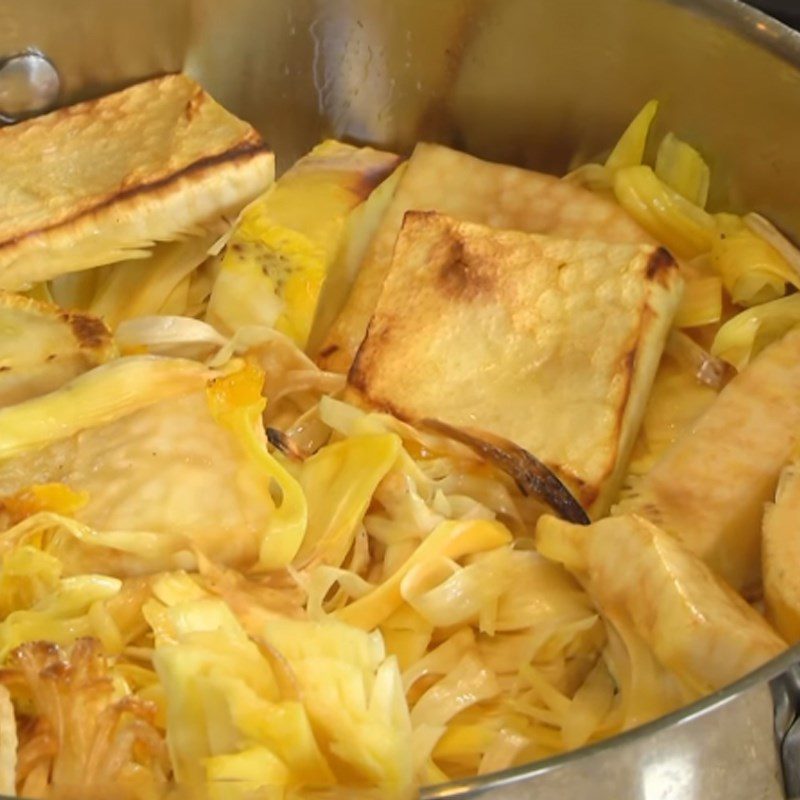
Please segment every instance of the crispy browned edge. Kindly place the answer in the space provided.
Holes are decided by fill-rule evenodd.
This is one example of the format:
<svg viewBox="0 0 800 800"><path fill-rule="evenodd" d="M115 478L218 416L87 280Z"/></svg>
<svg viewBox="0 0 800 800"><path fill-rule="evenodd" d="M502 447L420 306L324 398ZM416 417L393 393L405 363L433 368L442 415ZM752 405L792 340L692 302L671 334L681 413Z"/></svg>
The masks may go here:
<svg viewBox="0 0 800 800"><path fill-rule="evenodd" d="M109 346L112 342L112 337L109 329L101 319L92 315L76 311L61 311L59 316L70 328L75 339L81 349L99 350Z"/></svg>
<svg viewBox="0 0 800 800"><path fill-rule="evenodd" d="M564 519L575 524L588 525L591 521L583 507L553 471L531 453L508 440L488 432L455 427L434 419L424 419L417 424L466 445L485 460L512 477L523 495L536 497L552 508Z"/></svg>
<svg viewBox="0 0 800 800"><path fill-rule="evenodd" d="M646 274L647 278L655 282L664 283L668 274L677 267L677 263L671 253L664 246L659 246L650 255L646 268Z"/></svg>
<svg viewBox="0 0 800 800"><path fill-rule="evenodd" d="M410 422L410 417L402 413L400 409L392 406L386 401L378 402L369 396L368 381L370 355L367 345L374 340L377 335L374 324L376 316L374 311L367 325L365 334L357 349L347 375L347 383L359 392L362 397L374 406L378 406L400 419ZM404 213L401 227L393 247L392 263L407 227L430 217L440 217L448 221L448 228L452 230L453 219L436 211L417 211L411 210ZM462 270L455 269L457 273L463 272L463 245L461 241L448 240L445 244L451 256L457 259L461 264ZM335 345L319 354L327 356L339 348ZM449 278L463 282L467 279L462 273ZM379 298L375 309L381 304ZM445 274L443 281L449 280Z"/></svg>
<svg viewBox="0 0 800 800"><path fill-rule="evenodd" d="M391 175L405 159L399 154L388 153L393 158L386 158L386 165L373 165L363 172L358 173L353 184L354 191L361 200L365 201L379 185Z"/></svg>
<svg viewBox="0 0 800 800"><path fill-rule="evenodd" d="M250 126L244 137L234 146L223 152L202 158L171 174L155 181L145 182L129 188L121 187L119 191L110 194L91 207L61 221L16 235L0 243L0 254L27 238L70 225L85 218L91 218L111 205L149 194L163 193L175 183L182 179L193 176L198 176L224 163L244 162L262 153L270 152L268 147L256 130ZM51 113L57 116L69 116L91 107L116 95L122 94L131 86L114 93L72 105ZM199 104L199 98L210 98L198 84L197 88L186 104L186 113L190 120ZM173 73L141 83L158 82L179 73Z"/></svg>
<svg viewBox="0 0 800 800"><path fill-rule="evenodd" d="M29 310L37 310L41 313L45 314L49 312L60 322L68 327L79 349L101 357L109 354L114 348L114 342L111 332L102 319L91 314L76 310L66 310L56 305L26 297L11 294L11 296L24 299ZM12 369L7 365L0 365L0 373ZM51 360L57 356L51 353L46 360Z"/></svg>
<svg viewBox="0 0 800 800"><path fill-rule="evenodd" d="M646 303L641 315L641 322L628 352L623 356L622 367L625 382L620 407L622 413L615 415L614 444L614 456L601 480L605 481L612 473L620 455L619 449L622 438L622 429L625 411L629 404L633 380L637 365L637 355L640 351L643 338L651 325L656 312ZM645 277L651 282L666 288L672 275L678 271L678 264L670 252L662 246L657 246L650 254L645 269ZM592 507L599 496L598 487L581 486L581 497L587 507Z"/></svg>

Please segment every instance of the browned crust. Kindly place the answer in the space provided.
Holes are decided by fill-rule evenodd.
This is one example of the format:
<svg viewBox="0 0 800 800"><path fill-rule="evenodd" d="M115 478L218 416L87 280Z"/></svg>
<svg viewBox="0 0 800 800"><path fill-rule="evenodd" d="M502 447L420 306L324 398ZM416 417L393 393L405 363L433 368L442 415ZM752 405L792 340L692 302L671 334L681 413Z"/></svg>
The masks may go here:
<svg viewBox="0 0 800 800"><path fill-rule="evenodd" d="M484 459L512 477L523 495L536 497L546 503L564 519L575 524L589 525L591 521L585 510L553 471L532 454L510 441L484 431L472 431L452 426L438 420L426 419L420 425L464 444Z"/></svg>
<svg viewBox="0 0 800 800"><path fill-rule="evenodd" d="M267 427L266 432L268 443L292 461L301 462L305 460L305 455L290 437L284 432L278 429L271 427Z"/></svg>
<svg viewBox="0 0 800 800"><path fill-rule="evenodd" d="M335 344L330 344L319 351L318 356L319 359L324 359L330 357L340 349L339 345Z"/></svg>
<svg viewBox="0 0 800 800"><path fill-rule="evenodd" d="M184 113L187 121L193 120L201 108L205 100L206 96L204 91L200 85L197 85L191 97L186 103Z"/></svg>
<svg viewBox="0 0 800 800"><path fill-rule="evenodd" d="M30 237L68 226L84 219L92 217L112 205L138 197L163 191L184 178L198 176L224 163L234 163L245 162L258 155L270 152L267 146L254 131L243 142L224 152L202 158L163 178L125 189L101 200L93 206L61 221L17 235L0 243L0 253Z"/></svg>
<svg viewBox="0 0 800 800"><path fill-rule="evenodd" d="M370 358L368 352L371 347L371 336L375 335L374 327L376 319L374 313L368 324L366 332L357 350L347 375L347 384L367 396L368 377L369 369L368 367ZM338 348L335 344L325 349L333 352Z"/></svg>
<svg viewBox="0 0 800 800"><path fill-rule="evenodd" d="M389 414L397 419L412 425L416 423L413 415L403 410L386 399L376 399L369 393L367 385L363 380L363 375L359 375L356 379L351 381L349 375L346 386L347 393L344 399L348 401L352 400L356 404L361 405L371 410Z"/></svg>
<svg viewBox="0 0 800 800"><path fill-rule="evenodd" d="M430 254L430 260L439 266L436 276L437 285L444 296L461 301L471 301L483 294L491 291L496 282L493 275L484 268L480 260L473 258L457 224L452 220L446 219L449 236L438 243ZM442 220L442 215L434 211L423 211L409 210L404 215L400 235L414 235L407 232L418 226L426 226L431 219Z"/></svg>
<svg viewBox="0 0 800 800"><path fill-rule="evenodd" d="M646 277L650 280L660 283L665 283L670 273L679 267L669 251L663 247L658 247L653 251L649 257L646 268Z"/></svg>
<svg viewBox="0 0 800 800"><path fill-rule="evenodd" d="M456 299L469 301L477 298L482 294L491 291L493 281L480 266L470 259L468 250L460 238L451 238L444 246L447 250L437 276L439 287L444 295Z"/></svg>
<svg viewBox="0 0 800 800"><path fill-rule="evenodd" d="M358 173L357 179L353 188L355 192L362 200L366 200L369 196L385 179L391 175L404 159L398 155L393 159L389 160L384 164L375 164L362 172Z"/></svg>
<svg viewBox="0 0 800 800"><path fill-rule="evenodd" d="M91 315L78 312L62 312L59 317L70 326L73 336L82 349L98 350L108 346L111 341L111 335L109 330L101 319Z"/></svg>

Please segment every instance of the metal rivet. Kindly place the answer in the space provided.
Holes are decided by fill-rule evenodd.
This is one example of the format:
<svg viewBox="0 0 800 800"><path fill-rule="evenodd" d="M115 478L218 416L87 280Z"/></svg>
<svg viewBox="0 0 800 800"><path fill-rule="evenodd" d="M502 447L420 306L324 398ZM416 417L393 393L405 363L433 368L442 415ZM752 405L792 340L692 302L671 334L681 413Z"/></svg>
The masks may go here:
<svg viewBox="0 0 800 800"><path fill-rule="evenodd" d="M58 73L53 64L42 54L37 51L29 50L0 60L0 121L11 122L43 112L53 106L58 99L60 84Z"/></svg>

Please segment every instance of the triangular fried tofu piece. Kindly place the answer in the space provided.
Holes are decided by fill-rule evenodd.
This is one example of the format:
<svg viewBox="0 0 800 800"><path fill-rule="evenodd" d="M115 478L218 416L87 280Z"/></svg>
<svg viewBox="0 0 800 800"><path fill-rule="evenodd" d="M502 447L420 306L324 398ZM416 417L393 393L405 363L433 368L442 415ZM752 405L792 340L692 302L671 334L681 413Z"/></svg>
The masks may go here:
<svg viewBox="0 0 800 800"><path fill-rule="evenodd" d="M572 239L593 239L609 242L653 244L653 240L613 200L566 182L554 176L485 161L440 145L421 143L414 150L391 203L365 257L346 304L318 351L318 361L327 370L346 372L365 333L388 271L396 239L406 212L410 210L437 211L459 219L498 228L556 235Z"/></svg>
<svg viewBox="0 0 800 800"><path fill-rule="evenodd" d="M0 223L0 288L14 289L58 275L145 255L154 241L171 241L197 232L209 221L236 212L270 185L274 176L274 157L253 127L226 111L196 83L184 75L169 75L139 84L99 99L80 103L19 124L0 129L0 191L4 211Z"/></svg>
<svg viewBox="0 0 800 800"><path fill-rule="evenodd" d="M594 518L606 511L614 498L639 427L666 336L680 298L682 284L677 265L665 250L647 245L613 245L592 241L573 241L511 231L498 231L429 212L407 213L382 294L349 375L349 383L370 403L411 421L435 417L451 425L483 430L508 439L535 455L563 479Z"/></svg>

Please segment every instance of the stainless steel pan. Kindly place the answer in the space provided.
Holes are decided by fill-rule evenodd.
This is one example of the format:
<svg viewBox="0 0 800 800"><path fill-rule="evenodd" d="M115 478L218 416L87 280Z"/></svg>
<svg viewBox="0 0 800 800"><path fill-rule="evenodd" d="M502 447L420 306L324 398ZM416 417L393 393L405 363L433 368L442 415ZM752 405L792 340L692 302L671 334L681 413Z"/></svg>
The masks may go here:
<svg viewBox="0 0 800 800"><path fill-rule="evenodd" d="M800 36L735 0L226 0L0 0L0 61L35 47L51 60L60 74L59 104L100 94L156 73L184 69L201 80L221 102L262 129L284 167L323 136L330 134L408 151L418 138L444 141L481 156L557 172L602 151L647 98L662 99L661 127L678 130L710 157L715 178L711 206L764 212L791 234L800 239ZM735 685L677 713L599 745L527 767L429 790L425 797L482 797L493 800L592 798L596 800L773 800L800 795L800 649L796 648ZM25 84L37 58L0 65L0 114L25 110ZM38 93L28 98L34 111L52 99L41 83L48 69L37 71Z"/></svg>

